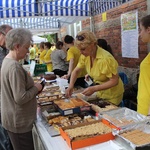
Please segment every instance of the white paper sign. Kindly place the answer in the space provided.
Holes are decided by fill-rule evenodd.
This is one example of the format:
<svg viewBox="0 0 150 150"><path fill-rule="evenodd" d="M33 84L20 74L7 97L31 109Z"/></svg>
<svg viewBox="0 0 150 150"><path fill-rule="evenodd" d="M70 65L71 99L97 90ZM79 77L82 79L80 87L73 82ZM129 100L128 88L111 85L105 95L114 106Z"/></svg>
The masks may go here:
<svg viewBox="0 0 150 150"><path fill-rule="evenodd" d="M138 12L136 11L132 11L134 12L129 12L121 15L121 30L122 46L122 57L133 58L139 58L138 49L138 35L139 37L138 32Z"/></svg>
<svg viewBox="0 0 150 150"><path fill-rule="evenodd" d="M35 64L36 64L35 61L31 61L30 68L30 75L33 76L34 76Z"/></svg>

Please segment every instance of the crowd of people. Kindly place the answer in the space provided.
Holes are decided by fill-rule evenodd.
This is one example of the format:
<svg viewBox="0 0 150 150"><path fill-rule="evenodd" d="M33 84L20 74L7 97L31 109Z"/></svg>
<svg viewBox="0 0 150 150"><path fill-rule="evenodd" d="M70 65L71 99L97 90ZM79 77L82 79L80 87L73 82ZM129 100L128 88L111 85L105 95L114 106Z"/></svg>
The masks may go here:
<svg viewBox="0 0 150 150"><path fill-rule="evenodd" d="M123 83L118 74L118 64L113 55L112 51L109 51L107 42L103 39L97 39L93 32L87 31L80 31L74 39L71 35L66 35L63 42L59 40L56 44L56 50L51 50L51 43L45 42L40 43L40 51L37 52L32 43L32 34L28 29L20 28L13 29L7 25L2 25L0 28L0 51L1 83L0 102L1 106L0 131L0 149L17 150L34 150L32 131L33 124L36 119L36 112L37 106L36 99L36 95L41 92L43 87L40 83L34 83L32 78L23 68L19 61L23 59L29 54L30 61L35 60L35 56L38 52L39 60L39 64L47 64L47 71L51 72L52 71L60 77L68 80L69 86L66 90L66 97L70 97L73 91L74 86L79 85L85 88L82 94L89 96L96 92L98 97L117 105L119 105L123 97L124 89ZM138 87L138 112L145 115L150 115L150 90L149 86L150 80L150 73L149 69L150 61L150 55L149 53L140 66L140 73ZM141 20L140 25L140 36L143 42L149 43L150 39L150 14ZM94 84L89 85L86 83L90 78Z"/></svg>

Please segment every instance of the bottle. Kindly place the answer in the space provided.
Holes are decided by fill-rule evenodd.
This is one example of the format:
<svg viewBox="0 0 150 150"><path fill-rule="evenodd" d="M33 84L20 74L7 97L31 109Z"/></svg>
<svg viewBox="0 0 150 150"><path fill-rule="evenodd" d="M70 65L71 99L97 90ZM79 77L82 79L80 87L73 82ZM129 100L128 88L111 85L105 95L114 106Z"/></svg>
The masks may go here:
<svg viewBox="0 0 150 150"><path fill-rule="evenodd" d="M99 114L97 112L95 115L95 120L99 120Z"/></svg>

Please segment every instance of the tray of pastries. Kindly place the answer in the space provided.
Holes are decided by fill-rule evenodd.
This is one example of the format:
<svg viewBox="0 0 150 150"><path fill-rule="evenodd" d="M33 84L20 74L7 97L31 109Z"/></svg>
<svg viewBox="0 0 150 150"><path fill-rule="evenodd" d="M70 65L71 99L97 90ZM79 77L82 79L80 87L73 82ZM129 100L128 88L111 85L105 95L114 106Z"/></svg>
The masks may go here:
<svg viewBox="0 0 150 150"><path fill-rule="evenodd" d="M64 127L68 127L74 125L80 124L82 123L95 121L94 117L93 119L92 116L87 113L84 112L79 114L74 114L66 116L63 116L59 115L52 118L47 119L47 129L49 133L51 136L55 136L60 135L59 128Z"/></svg>
<svg viewBox="0 0 150 150"><path fill-rule="evenodd" d="M52 85L48 84L50 85L46 85L43 90L44 91L52 92L53 93L59 91L60 92L59 86L58 85L50 84Z"/></svg>
<svg viewBox="0 0 150 150"><path fill-rule="evenodd" d="M53 95L55 96L49 96L37 98L37 101L39 105L43 105L52 104L54 100L56 100L60 98L60 97L56 95L57 96Z"/></svg>
<svg viewBox="0 0 150 150"><path fill-rule="evenodd" d="M53 104L48 104L50 105L46 105L40 106L42 116L48 121L50 119L54 118L58 116L60 116L60 114L56 108Z"/></svg>
<svg viewBox="0 0 150 150"><path fill-rule="evenodd" d="M77 125L66 127L60 128L60 131L61 135L67 143L72 149L76 149L88 146L95 144L96 144L108 141L114 139L114 136L112 134L112 129L100 120L98 120L96 121L84 123Z"/></svg>
<svg viewBox="0 0 150 150"><path fill-rule="evenodd" d="M137 149L138 147L142 149L149 150L150 148L150 120L145 120L147 121L143 121L137 124L135 124L127 128L128 129L121 130L115 133L118 137L122 139L134 149Z"/></svg>
<svg viewBox="0 0 150 150"><path fill-rule="evenodd" d="M113 130L111 128L101 122L95 122L97 123L92 123L84 126L80 126L75 128L63 130L67 133L71 140L77 140L96 136L96 135L100 135L109 133Z"/></svg>
<svg viewBox="0 0 150 150"><path fill-rule="evenodd" d="M44 97L57 96L58 95L59 96L63 96L63 94L59 91L44 91L38 94L39 99L40 97Z"/></svg>
<svg viewBox="0 0 150 150"><path fill-rule="evenodd" d="M138 113L137 112L130 109L123 107L125 108L120 108L104 112L103 111L101 116L104 118L104 119L108 121L120 129L125 128L130 125L146 120L147 117Z"/></svg>
<svg viewBox="0 0 150 150"><path fill-rule="evenodd" d="M59 111L60 111L62 115L67 115L75 113L79 113L83 111L90 111L91 109L91 105L87 102L83 100L76 97L74 97L69 99L65 99L55 100L53 101L56 106L57 106Z"/></svg>
<svg viewBox="0 0 150 150"><path fill-rule="evenodd" d="M48 122L49 124L54 126L55 128L59 129L61 127L66 127L79 124L82 123L95 121L95 119L90 115L86 113L81 113L79 114L74 114L66 116L58 116L54 118L48 120Z"/></svg>
<svg viewBox="0 0 150 150"><path fill-rule="evenodd" d="M62 109L62 110L66 110L67 109L79 107L86 106L88 105L89 107L89 103L86 102L78 98L71 98L69 99L63 99L54 101L55 104L59 106L58 107Z"/></svg>
<svg viewBox="0 0 150 150"><path fill-rule="evenodd" d="M119 108L118 107L102 99L95 99L97 100L87 101L91 104L92 110L93 110L98 113L99 113L110 110L115 109Z"/></svg>

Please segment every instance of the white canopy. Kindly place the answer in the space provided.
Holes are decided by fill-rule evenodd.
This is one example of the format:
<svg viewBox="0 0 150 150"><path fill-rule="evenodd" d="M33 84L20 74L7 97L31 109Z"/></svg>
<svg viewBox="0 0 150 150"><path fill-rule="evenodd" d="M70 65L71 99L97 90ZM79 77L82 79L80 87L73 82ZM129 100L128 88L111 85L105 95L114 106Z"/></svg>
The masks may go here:
<svg viewBox="0 0 150 150"><path fill-rule="evenodd" d="M33 39L32 37L33 41L33 43L37 43L36 44L43 42L47 42L47 39L45 38L40 37L36 35L33 35Z"/></svg>

